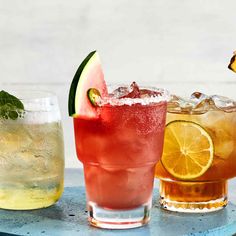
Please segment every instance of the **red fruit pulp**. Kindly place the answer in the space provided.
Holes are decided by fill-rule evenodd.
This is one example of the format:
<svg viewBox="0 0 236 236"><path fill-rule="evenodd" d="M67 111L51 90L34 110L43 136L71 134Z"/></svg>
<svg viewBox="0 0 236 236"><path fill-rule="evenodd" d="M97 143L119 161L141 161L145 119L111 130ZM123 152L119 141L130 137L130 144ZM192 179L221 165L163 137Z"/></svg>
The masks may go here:
<svg viewBox="0 0 236 236"><path fill-rule="evenodd" d="M93 202L102 207L113 209L127 209L136 207L148 202L151 198L152 194L155 165L161 157L163 145L163 140L167 102L160 102L147 105L138 104L114 106L106 105L98 108L99 117L95 119L74 118L74 126L77 154L80 160L84 165L85 177L87 196L87 200Z"/></svg>

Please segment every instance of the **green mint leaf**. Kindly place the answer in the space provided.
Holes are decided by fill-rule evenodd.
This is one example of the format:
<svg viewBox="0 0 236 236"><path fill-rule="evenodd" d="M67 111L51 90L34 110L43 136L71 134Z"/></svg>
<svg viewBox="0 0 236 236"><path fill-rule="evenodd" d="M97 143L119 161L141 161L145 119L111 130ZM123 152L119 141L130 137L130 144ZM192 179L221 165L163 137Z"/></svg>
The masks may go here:
<svg viewBox="0 0 236 236"><path fill-rule="evenodd" d="M6 119L10 119L15 120L17 119L20 114L20 116L23 114L24 110L24 106L22 102L16 97L2 90L1 92L0 90L0 118Z"/></svg>

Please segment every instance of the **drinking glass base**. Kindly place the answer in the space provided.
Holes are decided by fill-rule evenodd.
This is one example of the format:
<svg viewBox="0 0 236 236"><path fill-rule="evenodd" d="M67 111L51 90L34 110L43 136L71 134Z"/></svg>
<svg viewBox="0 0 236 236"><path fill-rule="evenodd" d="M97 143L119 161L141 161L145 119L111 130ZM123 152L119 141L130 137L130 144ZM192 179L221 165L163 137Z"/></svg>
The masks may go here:
<svg viewBox="0 0 236 236"><path fill-rule="evenodd" d="M222 181L204 182L188 182L176 181L160 180L160 199L159 201L162 208L168 210L177 212L192 213L201 213L208 212L217 211L223 208L227 205L228 201L227 196L227 181L223 180Z"/></svg>
<svg viewBox="0 0 236 236"><path fill-rule="evenodd" d="M134 209L122 210L118 210L103 208L92 202L88 202L88 220L91 225L99 228L114 229L126 229L140 227L147 224L149 222L150 218L151 203L146 204L141 206Z"/></svg>
<svg viewBox="0 0 236 236"><path fill-rule="evenodd" d="M177 212L190 213L204 213L216 211L220 210L226 206L228 201L227 198L222 198L215 200L204 202L180 202L172 201L168 199L163 199L165 198L160 197L160 204L162 208L168 210Z"/></svg>
<svg viewBox="0 0 236 236"><path fill-rule="evenodd" d="M57 202L61 196L63 191L63 184L60 184L59 187L54 187L48 188L50 187L32 188L17 188L17 186L13 185L15 187L4 188L0 188L0 209L13 210L31 210L49 207Z"/></svg>

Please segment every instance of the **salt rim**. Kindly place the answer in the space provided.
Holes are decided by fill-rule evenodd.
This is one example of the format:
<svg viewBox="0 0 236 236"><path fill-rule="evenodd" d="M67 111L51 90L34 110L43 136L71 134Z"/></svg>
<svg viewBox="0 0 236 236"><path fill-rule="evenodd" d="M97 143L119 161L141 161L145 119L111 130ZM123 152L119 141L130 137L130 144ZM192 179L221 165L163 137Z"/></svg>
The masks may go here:
<svg viewBox="0 0 236 236"><path fill-rule="evenodd" d="M165 89L154 88L148 87L142 87L142 89L144 88L149 89L152 91L159 92L161 93L155 96L151 95L150 97L138 98L120 98L108 97L102 98L97 102L98 106L110 105L115 106L129 105L130 106L135 104L148 105L151 103L156 103L163 102L163 101L167 102L169 101L171 97L169 91Z"/></svg>

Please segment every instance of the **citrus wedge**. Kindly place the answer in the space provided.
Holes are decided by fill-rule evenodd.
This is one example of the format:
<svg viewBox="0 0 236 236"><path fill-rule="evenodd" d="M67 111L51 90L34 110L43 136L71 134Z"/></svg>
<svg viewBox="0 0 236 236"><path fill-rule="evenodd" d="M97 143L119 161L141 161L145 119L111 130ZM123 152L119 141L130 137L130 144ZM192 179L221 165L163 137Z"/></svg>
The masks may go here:
<svg viewBox="0 0 236 236"><path fill-rule="evenodd" d="M234 53L234 56L231 58L230 63L228 66L228 68L234 72L236 72L236 50Z"/></svg>
<svg viewBox="0 0 236 236"><path fill-rule="evenodd" d="M212 140L210 136L204 128L199 125L195 123L190 121L177 120L171 122L166 125L165 132L164 147L162 156L161 161L166 170L172 175L178 179L189 180L199 177L205 173L211 165L213 161L214 152L214 148Z"/></svg>

